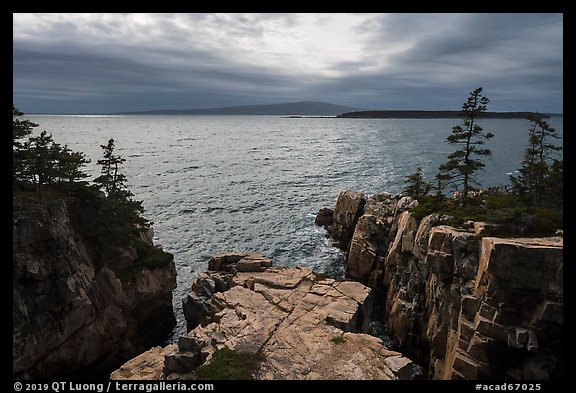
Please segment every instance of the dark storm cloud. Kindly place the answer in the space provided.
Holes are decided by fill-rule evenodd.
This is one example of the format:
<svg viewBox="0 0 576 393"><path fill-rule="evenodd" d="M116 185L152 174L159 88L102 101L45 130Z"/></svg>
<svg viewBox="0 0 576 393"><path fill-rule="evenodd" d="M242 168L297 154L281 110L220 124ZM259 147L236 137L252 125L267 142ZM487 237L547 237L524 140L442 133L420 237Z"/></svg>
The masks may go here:
<svg viewBox="0 0 576 393"><path fill-rule="evenodd" d="M500 110L516 110L540 108L551 111L561 111L562 99L563 60L562 51L562 14L450 14L446 15L386 15L371 25L378 33L370 37L370 46L375 49L384 40L407 43L407 48L396 54L382 76L381 87L397 91L404 86L411 87L415 97L426 97L439 103L444 102L452 107L455 103L453 94L445 96L436 93L441 92L445 94L458 89L471 89L476 85L483 85L490 96L499 99ZM543 94L547 96L548 101L537 101Z"/></svg>
<svg viewBox="0 0 576 393"><path fill-rule="evenodd" d="M491 100L492 110L537 110L551 112L562 112L562 14L399 14L350 16L349 42L338 42L343 36L333 15L259 14L154 14L148 15L88 14L72 16L47 14L14 16L13 60L14 102L26 112L108 112L130 110L207 107L307 100L318 100L365 108L448 109L458 108L472 88L482 85Z"/></svg>

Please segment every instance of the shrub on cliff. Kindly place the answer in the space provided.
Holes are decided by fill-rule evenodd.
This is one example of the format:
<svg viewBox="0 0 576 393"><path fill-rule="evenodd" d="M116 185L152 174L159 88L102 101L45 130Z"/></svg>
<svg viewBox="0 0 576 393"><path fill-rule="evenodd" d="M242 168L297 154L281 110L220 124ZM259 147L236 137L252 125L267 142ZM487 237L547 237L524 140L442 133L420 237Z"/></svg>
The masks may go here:
<svg viewBox="0 0 576 393"><path fill-rule="evenodd" d="M443 214L450 217L446 224L456 226L463 226L466 221L480 221L498 224L490 233L486 232L485 235L512 237L539 236L553 236L557 229L563 229L563 219L562 210L546 207L528 206L518 195L508 192L501 188L492 187L470 195L466 206L462 206L459 200L436 195L421 196L417 198L419 202L418 206L411 211L417 220L434 213Z"/></svg>
<svg viewBox="0 0 576 393"><path fill-rule="evenodd" d="M155 247L149 243L141 239L135 238L132 243L136 250L138 259L136 261L138 265L149 268L163 267L168 265L174 258L173 254L164 251L160 248Z"/></svg>

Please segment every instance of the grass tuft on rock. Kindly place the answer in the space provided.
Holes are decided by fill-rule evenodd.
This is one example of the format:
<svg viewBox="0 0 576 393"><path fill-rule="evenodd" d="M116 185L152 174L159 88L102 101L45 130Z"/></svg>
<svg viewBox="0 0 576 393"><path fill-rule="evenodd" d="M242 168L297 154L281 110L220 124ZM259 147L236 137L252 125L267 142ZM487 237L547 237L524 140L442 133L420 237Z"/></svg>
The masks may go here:
<svg viewBox="0 0 576 393"><path fill-rule="evenodd" d="M339 345L343 344L346 340L344 337L345 336L336 336L331 339L331 340L334 344Z"/></svg>
<svg viewBox="0 0 576 393"><path fill-rule="evenodd" d="M252 374L257 370L261 362L264 361L264 356L261 352L255 353L245 353L234 351L226 347L214 353L210 363L201 366L193 372L198 380L253 380Z"/></svg>

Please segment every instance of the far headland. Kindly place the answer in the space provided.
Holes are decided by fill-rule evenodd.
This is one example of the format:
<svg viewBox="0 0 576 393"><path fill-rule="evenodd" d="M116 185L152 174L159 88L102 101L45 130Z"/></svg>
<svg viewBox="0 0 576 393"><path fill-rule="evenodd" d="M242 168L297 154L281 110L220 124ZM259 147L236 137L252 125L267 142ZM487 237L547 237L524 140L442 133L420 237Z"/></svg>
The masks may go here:
<svg viewBox="0 0 576 393"><path fill-rule="evenodd" d="M462 118L461 111L447 110L380 110L356 108L315 101L299 101L295 102L263 105L252 105L209 108L183 109L169 109L142 111L120 112L111 113L115 115L275 115L293 118L304 117L319 117L356 118L413 119L441 119ZM525 111L516 112L486 112L482 114L482 118L526 118L533 112ZM551 114L539 113L542 117L549 118Z"/></svg>

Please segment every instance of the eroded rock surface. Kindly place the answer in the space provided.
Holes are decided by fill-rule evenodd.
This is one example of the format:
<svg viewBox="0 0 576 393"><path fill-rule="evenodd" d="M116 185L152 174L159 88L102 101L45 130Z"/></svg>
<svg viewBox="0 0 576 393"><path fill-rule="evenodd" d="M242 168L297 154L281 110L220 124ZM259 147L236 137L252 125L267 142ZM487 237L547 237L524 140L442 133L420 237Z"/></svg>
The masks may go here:
<svg viewBox="0 0 576 393"><path fill-rule="evenodd" d="M176 344L172 344L163 348L159 346L154 347L130 360L110 375L110 380L157 380L161 379L164 365L165 355L172 352L176 349Z"/></svg>
<svg viewBox="0 0 576 393"><path fill-rule="evenodd" d="M388 350L379 339L364 333L370 320L373 300L371 289L356 281L341 281L316 275L309 268L257 267L252 271L242 271L238 267L247 256L239 253L235 263L218 265L230 271L209 271L200 275L193 286L194 291L185 300L189 310L195 310L186 314L190 331L179 338L177 348L166 355L164 374L168 379L189 378L194 369L205 362L209 362L213 353L218 349L226 347L236 351L263 354L265 359L253 376L258 379L406 379L413 378L417 368L410 360L397 352ZM235 259L231 254L225 254L228 261ZM219 264L211 262L211 268Z"/></svg>

